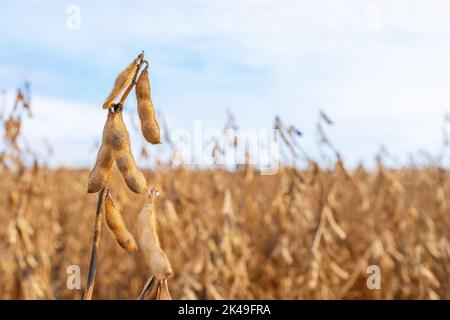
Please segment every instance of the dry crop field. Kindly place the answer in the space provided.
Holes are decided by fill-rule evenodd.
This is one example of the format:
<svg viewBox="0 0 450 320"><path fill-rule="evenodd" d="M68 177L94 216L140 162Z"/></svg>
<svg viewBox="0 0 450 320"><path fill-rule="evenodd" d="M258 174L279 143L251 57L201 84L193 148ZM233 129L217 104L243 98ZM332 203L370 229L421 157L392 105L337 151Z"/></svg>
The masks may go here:
<svg viewBox="0 0 450 320"><path fill-rule="evenodd" d="M449 171L436 164L391 169L383 165L383 157L378 158L378 168L347 170L337 151L333 166L325 166L301 153L295 141L296 130L277 119L274 126L282 132L282 143L292 156L302 157L308 165L301 169L285 164L275 175L264 176L252 165L242 165L232 170L215 167L204 169L160 163L154 169L140 170L130 158L129 141L120 121L122 105L113 103L124 89L132 87L141 68L145 71L143 56L139 56L118 78L114 89L104 106L109 113L96 167L79 170L69 168L49 169L29 150L21 145L20 122L25 120L30 107L26 93L18 92L15 112L2 118L5 136L0 165L0 299L130 299L142 298L205 299L448 299L450 294L450 242L450 190ZM159 127L146 102L146 84L138 79L136 87L140 112L143 136L150 143L159 142ZM98 229L96 277L90 293L85 292L91 262L94 224ZM67 267L80 265L82 289L74 290L67 288ZM381 273L381 289L368 289L368 267L372 265L379 266ZM320 126L324 146L336 152ZM323 127L332 121L323 114ZM100 198L100 211L96 209Z"/></svg>

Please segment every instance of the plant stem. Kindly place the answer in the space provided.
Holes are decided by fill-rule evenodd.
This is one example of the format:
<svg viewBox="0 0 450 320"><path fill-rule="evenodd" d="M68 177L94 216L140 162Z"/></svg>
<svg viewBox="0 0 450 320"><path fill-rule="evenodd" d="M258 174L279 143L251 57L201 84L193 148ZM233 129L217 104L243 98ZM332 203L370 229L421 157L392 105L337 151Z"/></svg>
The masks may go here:
<svg viewBox="0 0 450 320"><path fill-rule="evenodd" d="M137 299L138 300L154 300L157 294L158 286L158 282L153 276L148 279L141 292Z"/></svg>
<svg viewBox="0 0 450 320"><path fill-rule="evenodd" d="M98 199L96 214L94 229L94 236L93 240L92 251L90 260L89 273L85 291L83 296L83 300L91 300L93 292L95 280L97 261L97 254L100 236L101 231L103 210L102 210L104 199L105 189L102 189L99 194Z"/></svg>

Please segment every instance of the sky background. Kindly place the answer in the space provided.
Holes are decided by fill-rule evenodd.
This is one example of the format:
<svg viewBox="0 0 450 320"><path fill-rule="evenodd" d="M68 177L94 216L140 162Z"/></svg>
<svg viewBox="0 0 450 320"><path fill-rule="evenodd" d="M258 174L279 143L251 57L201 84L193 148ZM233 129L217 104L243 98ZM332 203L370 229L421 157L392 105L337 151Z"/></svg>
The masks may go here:
<svg viewBox="0 0 450 320"><path fill-rule="evenodd" d="M5 90L4 103L11 106L15 89L25 81L31 81L33 118L24 123L25 134L33 147L42 148L46 139L54 148L51 165L78 166L92 166L97 151L92 145L100 138L106 114L101 106L119 72L144 49L149 62L153 101L158 113L165 117L171 129L192 129L194 121L202 121L204 128L223 128L228 108L236 115L237 123L244 128L270 128L276 115L304 131L303 146L314 154L317 140L315 128L319 109L323 110L336 122L327 132L346 160L354 164L362 160L369 165L382 145L402 160L421 149L437 151L441 143L443 118L450 110L450 7L449 1L393 0L379 1L271 0L113 1L74 1L2 1L0 5L0 88ZM80 8L80 29L69 27L72 16L71 4ZM135 95L128 98L126 122L134 115Z"/></svg>

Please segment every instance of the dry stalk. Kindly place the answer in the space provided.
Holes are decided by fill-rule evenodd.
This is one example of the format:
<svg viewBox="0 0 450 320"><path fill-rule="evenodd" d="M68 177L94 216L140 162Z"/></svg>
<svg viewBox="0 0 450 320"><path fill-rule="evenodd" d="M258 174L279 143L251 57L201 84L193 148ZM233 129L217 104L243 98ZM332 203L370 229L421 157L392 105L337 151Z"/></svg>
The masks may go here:
<svg viewBox="0 0 450 320"><path fill-rule="evenodd" d="M97 254L99 243L101 231L102 223L103 207L103 203L105 198L105 189L102 189L99 194L98 198L94 228L94 233L92 249L90 261L89 272L85 291L83 296L83 300L91 300L93 292L95 280L97 263Z"/></svg>

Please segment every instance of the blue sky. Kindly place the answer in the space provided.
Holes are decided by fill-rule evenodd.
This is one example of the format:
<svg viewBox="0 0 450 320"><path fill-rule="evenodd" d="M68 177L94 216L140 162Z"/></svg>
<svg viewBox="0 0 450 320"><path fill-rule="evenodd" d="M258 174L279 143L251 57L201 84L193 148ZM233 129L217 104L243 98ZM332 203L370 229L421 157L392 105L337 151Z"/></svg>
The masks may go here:
<svg viewBox="0 0 450 320"><path fill-rule="evenodd" d="M304 146L313 153L315 148L315 125L319 108L325 110L336 123L328 132L346 160L355 163L362 159L369 163L382 144L405 161L407 154L421 149L436 150L441 140L442 117L450 110L450 6L447 1L394 0L378 1L285 0L275 1L258 0L176 1L154 1L3 1L0 5L0 88L6 90L11 104L13 90L23 81L31 81L35 117L25 123L25 131L31 143L38 147L45 138L54 146L53 165L91 166L96 152L92 148L93 141L100 138L105 115L101 105L112 85L115 77L141 50L145 50L150 66L153 99L158 112L166 117L171 128L191 129L194 121L202 121L205 127L223 127L227 107L236 114L238 123L243 127L262 128L270 127L276 114L304 130ZM67 27L68 9L71 4L80 7L80 29L72 30ZM128 110L134 110L134 98L130 96Z"/></svg>

